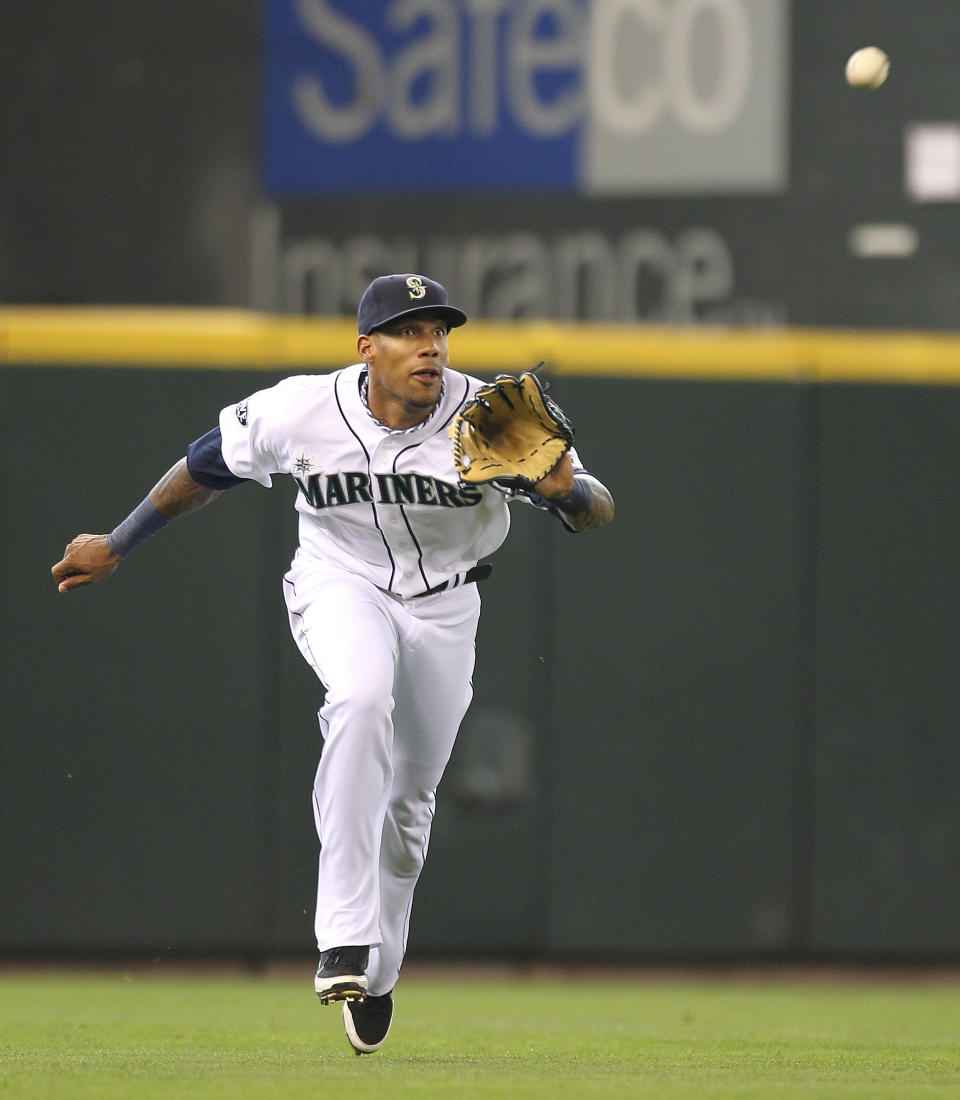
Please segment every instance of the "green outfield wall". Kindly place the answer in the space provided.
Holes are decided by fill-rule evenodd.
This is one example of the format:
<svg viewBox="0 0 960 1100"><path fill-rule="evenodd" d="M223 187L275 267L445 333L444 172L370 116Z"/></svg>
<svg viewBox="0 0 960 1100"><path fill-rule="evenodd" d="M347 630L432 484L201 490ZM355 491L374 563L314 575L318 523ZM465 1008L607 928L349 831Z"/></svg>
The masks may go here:
<svg viewBox="0 0 960 1100"><path fill-rule="evenodd" d="M411 954L729 958L751 956L940 958L960 951L960 625L960 509L960 341L943 335L870 333L627 330L480 326L454 343L456 365L487 375L547 357L555 395L574 420L582 455L616 496L616 522L596 533L571 537L545 516L516 505L513 530L483 591L475 698L440 794L431 850L414 908ZM59 597L48 572L74 533L111 529L227 404L291 371L329 368L351 358L349 322L287 322L246 314L24 312L0 315L0 402L6 475L1 490L4 628L0 637L0 950L3 954L243 954L254 958L311 951L315 850L309 794L319 746L319 690L288 635L279 579L296 545L292 485L241 486L143 546L107 585Z"/></svg>

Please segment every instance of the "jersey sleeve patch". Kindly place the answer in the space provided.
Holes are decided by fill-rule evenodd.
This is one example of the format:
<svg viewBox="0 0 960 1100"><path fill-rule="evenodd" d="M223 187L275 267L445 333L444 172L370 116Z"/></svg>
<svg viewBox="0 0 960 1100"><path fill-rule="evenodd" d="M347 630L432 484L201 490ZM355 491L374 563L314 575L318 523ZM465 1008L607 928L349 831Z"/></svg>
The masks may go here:
<svg viewBox="0 0 960 1100"><path fill-rule="evenodd" d="M224 490L248 480L234 474L228 467L223 457L221 428L217 426L189 445L186 458L188 470L192 478L198 483L206 487L217 490Z"/></svg>

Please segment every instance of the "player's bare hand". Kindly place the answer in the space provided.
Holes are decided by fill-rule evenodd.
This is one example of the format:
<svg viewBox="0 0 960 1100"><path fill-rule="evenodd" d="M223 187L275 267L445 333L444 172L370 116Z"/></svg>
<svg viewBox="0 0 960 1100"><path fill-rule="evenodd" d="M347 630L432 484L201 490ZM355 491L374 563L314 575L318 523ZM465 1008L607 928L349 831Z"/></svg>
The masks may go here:
<svg viewBox="0 0 960 1100"><path fill-rule="evenodd" d="M64 593L80 586L99 582L110 576L117 568L121 559L111 550L106 534L80 534L67 545L63 559L52 567L51 573L58 586L58 591Z"/></svg>
<svg viewBox="0 0 960 1100"><path fill-rule="evenodd" d="M567 452L546 477L534 485L534 491L540 496L550 500L560 499L568 495L573 488L574 482L574 476L571 456Z"/></svg>

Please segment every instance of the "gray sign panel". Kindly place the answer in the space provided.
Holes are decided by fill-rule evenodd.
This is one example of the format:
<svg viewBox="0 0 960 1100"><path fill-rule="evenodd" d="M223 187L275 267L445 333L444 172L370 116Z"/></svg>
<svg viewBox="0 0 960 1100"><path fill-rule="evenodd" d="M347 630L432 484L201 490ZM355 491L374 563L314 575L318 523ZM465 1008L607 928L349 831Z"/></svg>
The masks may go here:
<svg viewBox="0 0 960 1100"><path fill-rule="evenodd" d="M787 0L593 0L588 23L589 106L581 160L585 189L594 195L661 191L775 191L786 187L788 172L788 92L789 60Z"/></svg>

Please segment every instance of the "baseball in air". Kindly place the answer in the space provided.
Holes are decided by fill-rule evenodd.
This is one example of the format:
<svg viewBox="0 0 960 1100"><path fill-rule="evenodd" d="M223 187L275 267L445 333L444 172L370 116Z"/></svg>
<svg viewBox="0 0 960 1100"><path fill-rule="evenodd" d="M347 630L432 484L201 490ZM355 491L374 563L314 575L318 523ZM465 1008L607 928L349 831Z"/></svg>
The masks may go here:
<svg viewBox="0 0 960 1100"><path fill-rule="evenodd" d="M890 62L886 53L880 48L873 46L868 46L855 51L848 60L846 67L846 79L851 86L872 89L879 88L885 81L889 72Z"/></svg>

